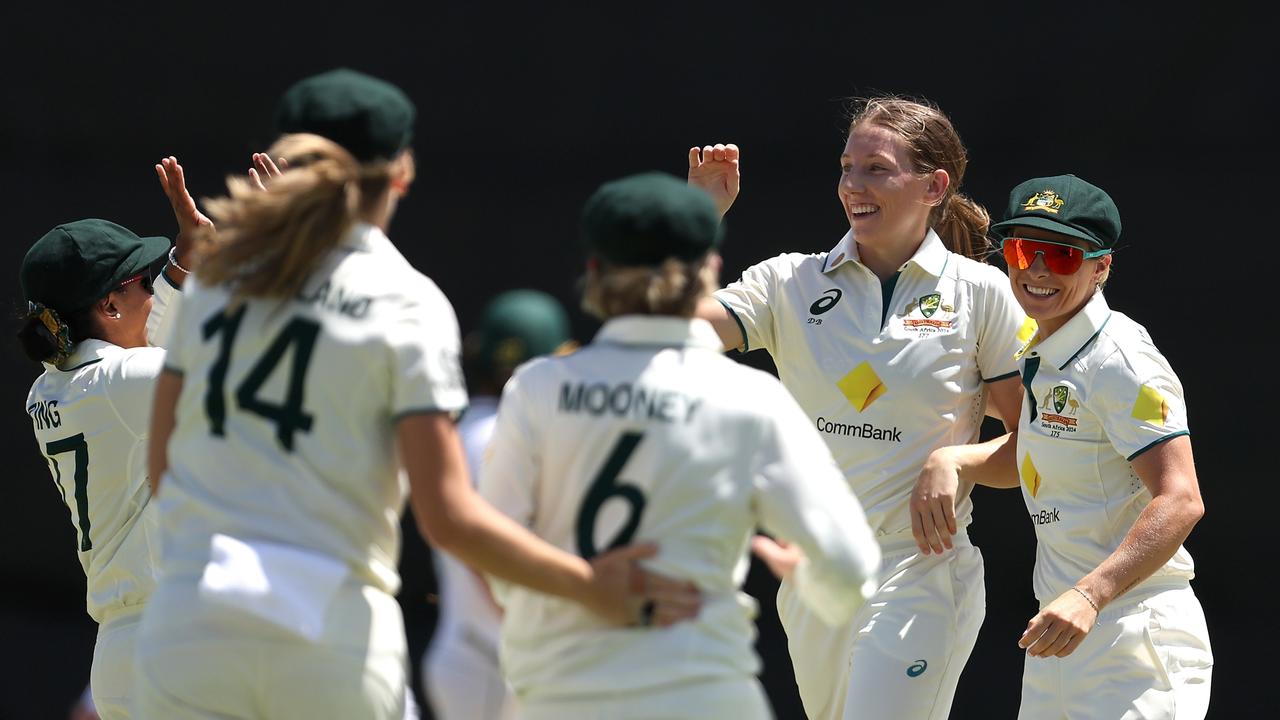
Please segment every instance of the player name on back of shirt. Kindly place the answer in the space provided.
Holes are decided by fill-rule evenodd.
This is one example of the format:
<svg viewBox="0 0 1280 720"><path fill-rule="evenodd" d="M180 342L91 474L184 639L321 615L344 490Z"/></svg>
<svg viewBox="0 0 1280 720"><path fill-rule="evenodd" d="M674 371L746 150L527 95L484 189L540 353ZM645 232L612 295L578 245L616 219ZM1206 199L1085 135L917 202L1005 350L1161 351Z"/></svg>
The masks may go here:
<svg viewBox="0 0 1280 720"><path fill-rule="evenodd" d="M656 420L669 423L689 422L702 404L703 400L676 391L652 388L630 383L611 384L603 383L565 382L560 388L558 409L562 412L573 413L586 413L593 416L610 415L627 418L646 420Z"/></svg>

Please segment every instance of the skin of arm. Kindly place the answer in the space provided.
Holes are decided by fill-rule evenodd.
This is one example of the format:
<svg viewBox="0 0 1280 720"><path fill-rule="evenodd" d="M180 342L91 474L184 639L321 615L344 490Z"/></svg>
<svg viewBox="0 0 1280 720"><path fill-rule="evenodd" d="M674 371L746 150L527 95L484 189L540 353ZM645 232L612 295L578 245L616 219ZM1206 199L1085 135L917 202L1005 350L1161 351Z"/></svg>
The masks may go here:
<svg viewBox="0 0 1280 720"><path fill-rule="evenodd" d="M175 424L175 407L183 385L183 376L165 369L157 379L154 397L148 446L148 475L152 497L159 492L161 477L167 468L167 444Z"/></svg>
<svg viewBox="0 0 1280 720"><path fill-rule="evenodd" d="M913 535L922 554L940 553L953 547L951 538L958 530L955 518L955 505L978 484L995 488L1017 488L1020 481L1016 465L1017 422L1022 400L1022 387L1017 376L989 383L989 415L1002 419L1009 433L984 443L950 446L937 449L927 458L910 499Z"/></svg>
<svg viewBox="0 0 1280 720"><path fill-rule="evenodd" d="M741 350L745 340L739 323L722 303L710 295L699 300L695 312L695 317L710 322L720 338L723 351L732 350Z"/></svg>
<svg viewBox="0 0 1280 720"><path fill-rule="evenodd" d="M1094 569L1032 618L1019 643L1032 656L1066 656L1076 648L1096 622L1098 613L1089 600L1100 609L1154 573L1172 557L1205 512L1195 471L1190 439L1186 436L1181 436L1155 446L1132 461L1132 467L1153 497L1137 518L1116 550Z"/></svg>
<svg viewBox="0 0 1280 720"><path fill-rule="evenodd" d="M613 550L589 561L554 547L494 508L476 492L469 478L463 449L452 419L441 412L410 415L399 421L396 430L402 461L410 479L410 500L419 529L430 542L478 571L542 592L574 600L615 624L633 623L646 596L662 605L653 624L668 624L696 615L701 598L690 583L664 583L659 576L631 570L634 561L657 554L654 544L637 544ZM643 576L641 595L632 586Z"/></svg>

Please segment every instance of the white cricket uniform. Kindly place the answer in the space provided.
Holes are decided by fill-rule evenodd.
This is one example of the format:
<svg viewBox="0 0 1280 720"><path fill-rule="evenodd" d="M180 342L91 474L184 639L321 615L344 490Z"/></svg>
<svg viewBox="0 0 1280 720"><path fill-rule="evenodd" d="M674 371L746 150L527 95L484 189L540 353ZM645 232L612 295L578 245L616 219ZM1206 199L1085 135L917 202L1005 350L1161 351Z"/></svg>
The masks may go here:
<svg viewBox="0 0 1280 720"><path fill-rule="evenodd" d="M394 593L398 590L399 520L408 491L395 459L396 420L409 414L460 411L467 401L458 365L459 337L453 309L434 283L413 269L378 228L359 222L321 262L294 299L250 299L228 313L228 289L203 286L189 277L165 367L184 377L168 451L169 465L157 499L162 523L162 579L144 616L137 647L138 699L146 717L321 717L402 718L407 667L403 621Z"/></svg>
<svg viewBox="0 0 1280 720"><path fill-rule="evenodd" d="M783 254L746 269L740 279L715 294L741 325L746 351L763 348L771 354L782 381L821 434L865 510L883 551L879 589L854 620L835 631L819 622L794 597L793 584L783 581L778 594L779 615L788 637L799 692L810 719L840 718L855 711L858 718L947 718L958 680L986 611L982 556L966 539L972 504L967 497L957 507L956 548L942 555L919 555L910 528L909 495L927 456L938 447L976 441L985 412L984 384L1016 375L1015 353L1033 329L1013 296L1006 276L997 268L948 251L933 230L891 281L883 282L859 260L857 245L850 232L827 254Z"/></svg>
<svg viewBox="0 0 1280 720"><path fill-rule="evenodd" d="M99 624L89 682L99 714L106 720L131 717L133 684L132 659L134 640L141 611L156 585L155 573L159 559L159 524L150 500L146 463L146 442L149 431L153 389L164 360L164 350L159 347L122 348L102 340L90 339L78 342L70 357L59 366L44 363L45 372L33 382L26 403L39 449L68 508L77 533L79 559L86 576L87 613ZM167 300L178 291L173 286L157 286L156 302L147 323L149 340L157 346L152 320L161 321Z"/></svg>
<svg viewBox="0 0 1280 720"><path fill-rule="evenodd" d="M502 675L498 657L501 617L481 579L470 568L450 554L433 550L439 597L437 623L423 661L423 684L436 720L466 720L477 718L488 720L508 720L515 717L515 708L509 686ZM457 425L472 480L479 478L482 455L492 436L497 417L498 397L472 396L466 412Z"/></svg>
<svg viewBox="0 0 1280 720"><path fill-rule="evenodd" d="M1017 452L1023 495L1038 538L1033 587L1041 608L1068 590L1115 551L1153 496L1131 467L1131 460L1158 444L1189 433L1183 389L1179 379L1142 326L1108 306L1102 293L1096 293L1079 313L1043 341L1031 343L1022 356L1021 376L1027 391L1019 427ZM1207 709L1213 661L1203 611L1188 583L1195 573L1191 556L1180 546L1171 559L1151 576L1108 605L1078 649L1065 658L1026 658L1021 718L1203 718Z"/></svg>
<svg viewBox="0 0 1280 720"><path fill-rule="evenodd" d="M559 548L588 557L625 543L655 541L660 553L642 564L651 571L693 582L704 596L699 617L664 629L610 626L574 602L495 582L505 612L502 629L502 667L516 691L523 718L768 718L769 708L755 676L760 663L753 649L755 602L739 590L749 567L748 542L759 525L801 547L809 559L795 574L798 592L815 612L836 624L850 617L873 587L879 553L862 511L817 434L805 425L799 408L774 377L723 357L715 331L705 321L668 317L626 316L608 321L591 344L569 356L535 359L518 368L504 390L497 425L481 474L481 491L494 505Z"/></svg>

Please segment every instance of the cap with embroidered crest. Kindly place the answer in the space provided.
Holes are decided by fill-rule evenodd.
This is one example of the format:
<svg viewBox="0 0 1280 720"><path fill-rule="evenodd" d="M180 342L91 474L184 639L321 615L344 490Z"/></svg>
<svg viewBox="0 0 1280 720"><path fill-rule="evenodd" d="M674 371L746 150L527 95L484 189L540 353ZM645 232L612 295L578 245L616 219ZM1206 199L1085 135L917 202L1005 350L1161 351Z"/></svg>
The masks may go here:
<svg viewBox="0 0 1280 720"><path fill-rule="evenodd" d="M285 91L278 104L275 120L279 133L309 133L319 135L339 144L361 162L392 159L411 143L416 115L416 107L401 89L388 82L351 69L339 68L300 80Z"/></svg>
<svg viewBox="0 0 1280 720"><path fill-rule="evenodd" d="M687 181L662 172L647 172L618 179L602 184L585 204L582 216L582 240L589 252L609 262L626 266L658 266L668 259L690 261L704 256L720 244L723 234L719 215L711 198L705 191L688 185Z"/></svg>
<svg viewBox="0 0 1280 720"><path fill-rule="evenodd" d="M1031 179L1021 183L1011 191L1004 216L1000 222L990 225L999 238L1008 236L1013 226L1027 226L1056 232L1087 241L1101 249L1113 249L1121 234L1121 223L1118 209L1110 196L1100 188L1072 174Z"/></svg>
<svg viewBox="0 0 1280 720"><path fill-rule="evenodd" d="M547 293L531 289L515 289L500 294L488 303L477 328L466 338L465 351L472 361L477 363L487 372L497 375L508 374L518 366L531 358L555 353L570 341L570 325L568 315L561 303Z"/></svg>

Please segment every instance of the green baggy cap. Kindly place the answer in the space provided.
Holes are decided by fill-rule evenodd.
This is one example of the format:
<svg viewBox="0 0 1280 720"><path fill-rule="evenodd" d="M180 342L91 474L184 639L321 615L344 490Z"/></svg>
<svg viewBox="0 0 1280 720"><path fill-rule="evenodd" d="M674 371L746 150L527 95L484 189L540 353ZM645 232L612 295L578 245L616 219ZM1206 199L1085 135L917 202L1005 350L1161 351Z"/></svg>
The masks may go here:
<svg viewBox="0 0 1280 720"><path fill-rule="evenodd" d="M286 90L278 104L275 120L279 133L309 133L319 135L339 144L361 162L392 159L412 141L416 109L405 93L390 83L350 69L340 68L303 79Z"/></svg>
<svg viewBox="0 0 1280 720"><path fill-rule="evenodd" d="M46 305L66 317L89 307L125 280L148 270L166 256L170 248L170 241L163 237L140 237L126 228L106 220L90 218L56 226L33 244L24 257L20 271L20 283L26 300Z"/></svg>
<svg viewBox="0 0 1280 720"><path fill-rule="evenodd" d="M569 318L563 306L549 294L531 289L518 289L502 293L489 302L477 327L468 338L467 350L486 371L494 373L509 373L517 366L532 358L553 353L570 339Z"/></svg>
<svg viewBox="0 0 1280 720"><path fill-rule="evenodd" d="M1001 221L992 225L990 229L1002 238L1008 235L1008 228L1015 226L1029 226L1060 233L1089 242L1102 249L1113 249L1121 233L1121 224L1118 209L1109 195L1100 188L1074 175L1069 174L1034 179L1018 184L1010 194L1007 208Z"/></svg>
<svg viewBox="0 0 1280 720"><path fill-rule="evenodd" d="M723 238L719 215L710 196L702 190L688 185L686 181L665 173L649 172L626 177L603 184L586 202L582 217L582 239L587 251L612 263L629 266L655 266L671 258L685 261L695 260L718 246Z"/></svg>

